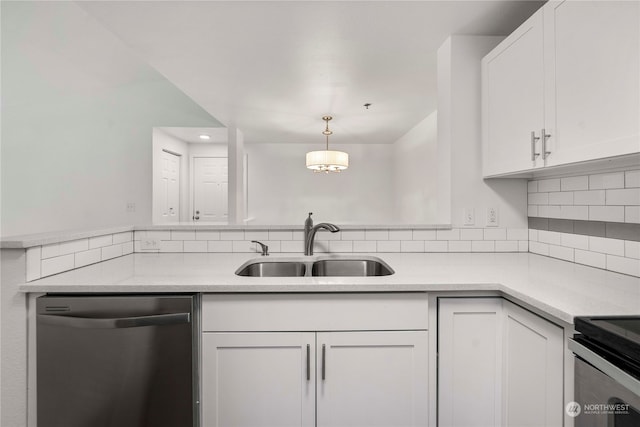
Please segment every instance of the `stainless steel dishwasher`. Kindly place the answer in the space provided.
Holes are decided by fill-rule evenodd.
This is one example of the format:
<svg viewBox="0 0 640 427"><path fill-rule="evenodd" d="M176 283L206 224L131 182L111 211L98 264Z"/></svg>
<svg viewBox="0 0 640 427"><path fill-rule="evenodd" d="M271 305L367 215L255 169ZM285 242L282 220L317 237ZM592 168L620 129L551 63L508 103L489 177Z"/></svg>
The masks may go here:
<svg viewBox="0 0 640 427"><path fill-rule="evenodd" d="M37 299L37 414L39 427L179 427L198 426L198 356L197 295L96 295L84 296L62 295L46 295Z"/></svg>

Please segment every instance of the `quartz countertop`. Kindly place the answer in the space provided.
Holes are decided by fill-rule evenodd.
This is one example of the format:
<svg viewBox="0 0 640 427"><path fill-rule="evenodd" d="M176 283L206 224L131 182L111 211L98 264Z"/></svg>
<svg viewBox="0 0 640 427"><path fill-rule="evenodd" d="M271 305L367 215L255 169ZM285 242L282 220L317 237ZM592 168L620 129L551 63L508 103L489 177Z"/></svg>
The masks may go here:
<svg viewBox="0 0 640 427"><path fill-rule="evenodd" d="M22 292L100 293L123 292L382 292L415 291L438 292L460 291L471 292L495 292L520 301L562 321L573 323L573 317L585 315L611 315L640 314L640 278L620 274L528 253L469 253L361 254L377 256L389 264L395 271L394 275L375 277L243 277L234 275L236 268L257 254L171 253L154 254L136 253L23 284L19 287ZM279 258L279 253L264 259Z"/></svg>

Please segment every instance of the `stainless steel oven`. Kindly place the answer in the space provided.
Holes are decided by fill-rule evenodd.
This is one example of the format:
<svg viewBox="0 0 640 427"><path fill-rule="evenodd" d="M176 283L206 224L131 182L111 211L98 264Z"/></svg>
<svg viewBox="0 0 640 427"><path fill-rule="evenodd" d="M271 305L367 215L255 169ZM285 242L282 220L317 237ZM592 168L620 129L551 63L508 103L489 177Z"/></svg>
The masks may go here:
<svg viewBox="0 0 640 427"><path fill-rule="evenodd" d="M615 317L580 317L575 320L576 335L570 340L569 347L575 354L575 402L567 403L566 410L569 415L575 418L575 427L640 427L640 316L617 316Z"/></svg>

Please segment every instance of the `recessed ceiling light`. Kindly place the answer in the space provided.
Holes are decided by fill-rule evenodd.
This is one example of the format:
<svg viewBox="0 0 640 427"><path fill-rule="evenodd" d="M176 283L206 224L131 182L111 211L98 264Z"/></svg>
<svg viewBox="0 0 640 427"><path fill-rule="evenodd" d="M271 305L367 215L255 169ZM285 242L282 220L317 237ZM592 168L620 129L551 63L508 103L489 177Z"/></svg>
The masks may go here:
<svg viewBox="0 0 640 427"><path fill-rule="evenodd" d="M203 134L199 135L199 138L203 140L209 140L212 138L208 135L206 134Z"/></svg>

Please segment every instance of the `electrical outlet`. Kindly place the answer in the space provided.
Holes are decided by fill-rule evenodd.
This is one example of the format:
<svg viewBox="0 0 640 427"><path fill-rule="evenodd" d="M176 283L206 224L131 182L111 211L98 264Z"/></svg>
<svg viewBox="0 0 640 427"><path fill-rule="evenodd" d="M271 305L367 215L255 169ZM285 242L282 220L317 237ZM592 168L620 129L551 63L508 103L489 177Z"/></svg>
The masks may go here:
<svg viewBox="0 0 640 427"><path fill-rule="evenodd" d="M140 249L143 250L159 250L160 248L160 242L158 239L152 238L145 238L141 240L140 241Z"/></svg>
<svg viewBox="0 0 640 427"><path fill-rule="evenodd" d="M488 207L486 213L486 226L489 227L497 227L498 225L498 209L494 207Z"/></svg>
<svg viewBox="0 0 640 427"><path fill-rule="evenodd" d="M126 212L128 213L132 213L136 211L136 206L135 202L127 202L126 205Z"/></svg>
<svg viewBox="0 0 640 427"><path fill-rule="evenodd" d="M472 208L464 208L464 210L463 225L467 226L471 226L475 225L475 216L474 209Z"/></svg>

